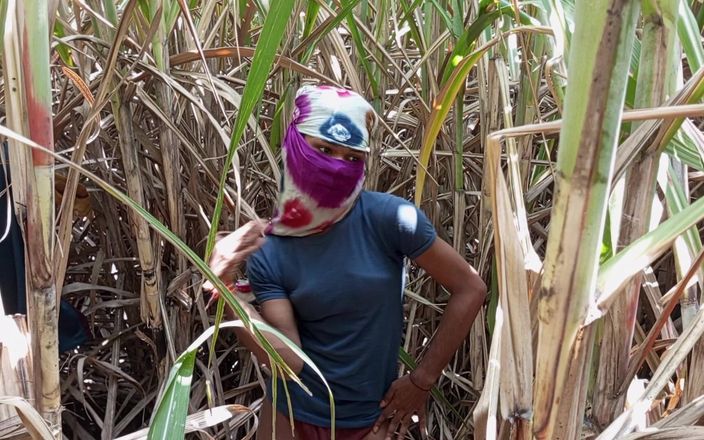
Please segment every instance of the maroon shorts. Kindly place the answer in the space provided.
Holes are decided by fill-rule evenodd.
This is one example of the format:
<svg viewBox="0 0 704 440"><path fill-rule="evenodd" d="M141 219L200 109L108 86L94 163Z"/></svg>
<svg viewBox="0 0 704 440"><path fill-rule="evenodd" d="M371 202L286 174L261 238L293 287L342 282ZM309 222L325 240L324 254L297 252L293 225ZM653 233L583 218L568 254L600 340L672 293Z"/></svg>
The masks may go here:
<svg viewBox="0 0 704 440"><path fill-rule="evenodd" d="M321 427L295 420L294 424L295 426L296 440L331 440L331 428ZM364 428L345 429L337 428L335 434L336 440L362 440L371 432L372 427Z"/></svg>

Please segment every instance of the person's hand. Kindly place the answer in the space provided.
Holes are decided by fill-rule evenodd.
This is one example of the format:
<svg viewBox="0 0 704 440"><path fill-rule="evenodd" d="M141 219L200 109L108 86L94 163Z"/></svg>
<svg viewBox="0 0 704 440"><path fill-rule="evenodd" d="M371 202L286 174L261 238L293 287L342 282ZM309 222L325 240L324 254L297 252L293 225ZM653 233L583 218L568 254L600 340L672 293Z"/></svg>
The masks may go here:
<svg viewBox="0 0 704 440"><path fill-rule="evenodd" d="M381 402L382 413L375 423L372 432L377 433L384 423L388 421L386 427L385 440L391 440L394 433L398 431L396 439L400 440L404 439L413 416L416 415L419 419L419 424L423 438L427 438L426 417L426 405L430 387L426 390L419 387L412 381L409 374L402 377L394 381Z"/></svg>
<svg viewBox="0 0 704 440"><path fill-rule="evenodd" d="M247 223L231 233L218 240L214 247L209 265L211 269L226 285L234 282L235 269L241 263L250 255L261 247L265 241L264 234L267 226L267 222L263 220L255 220ZM207 291L212 291L216 294L213 284L207 280L202 287Z"/></svg>

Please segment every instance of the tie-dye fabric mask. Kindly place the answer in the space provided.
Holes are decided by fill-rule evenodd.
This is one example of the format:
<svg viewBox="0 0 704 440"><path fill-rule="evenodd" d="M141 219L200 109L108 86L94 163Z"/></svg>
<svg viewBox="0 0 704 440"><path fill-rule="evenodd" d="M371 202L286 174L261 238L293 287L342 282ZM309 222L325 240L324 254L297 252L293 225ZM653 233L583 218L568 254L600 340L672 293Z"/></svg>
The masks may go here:
<svg viewBox="0 0 704 440"><path fill-rule="evenodd" d="M294 236L306 236L322 232L343 218L354 205L363 186L365 174L365 165L363 161L349 161L330 157L311 147L304 137L305 134L360 151L369 151L368 121L373 122L375 117L371 106L359 95L353 92L328 86L305 86L298 91L295 102L294 120L289 126L284 139L283 148L284 169L278 202L270 232L275 235Z"/></svg>

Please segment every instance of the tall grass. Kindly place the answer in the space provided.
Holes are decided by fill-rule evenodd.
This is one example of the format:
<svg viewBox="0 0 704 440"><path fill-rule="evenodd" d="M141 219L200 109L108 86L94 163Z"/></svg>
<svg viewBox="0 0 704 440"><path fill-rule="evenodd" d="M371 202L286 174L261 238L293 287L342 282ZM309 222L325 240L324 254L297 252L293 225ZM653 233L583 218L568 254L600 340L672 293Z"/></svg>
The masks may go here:
<svg viewBox="0 0 704 440"><path fill-rule="evenodd" d="M662 431L643 435L699 435L678 429L701 418L703 344L695 342L701 334L700 223L700 175L704 170L699 122L702 106L658 108L699 102L704 90L700 20L704 12L699 2L605 0L596 3L550 0L534 2L481 0L420 2L411 0L305 1L58 0L48 60L55 149L59 156L83 167L57 165L56 174L63 180L53 275L61 295L85 314L96 339L60 359L64 433L72 438L119 437L171 416L194 423L209 406L228 409L212 422L198 425L212 436L241 438L256 429L256 419L245 408L258 409L263 374L225 328L208 344L212 357L194 341L217 322L199 290L203 275L211 276L204 264L218 230L231 230L249 219L270 216L277 189L279 144L292 107L292 92L303 82L319 81L348 86L367 96L381 116L368 171L368 187L413 199L429 214L440 234L481 271L493 293L471 334L440 378L430 406L429 423L433 438L567 438L624 436L649 424ZM448 295L419 271L412 271L407 293L404 361L411 365L434 332ZM29 138L22 115L12 108L11 61L7 47L3 55L5 121L1 124ZM28 150L19 142L10 149L16 161ZM163 410L170 401L179 411Z"/></svg>

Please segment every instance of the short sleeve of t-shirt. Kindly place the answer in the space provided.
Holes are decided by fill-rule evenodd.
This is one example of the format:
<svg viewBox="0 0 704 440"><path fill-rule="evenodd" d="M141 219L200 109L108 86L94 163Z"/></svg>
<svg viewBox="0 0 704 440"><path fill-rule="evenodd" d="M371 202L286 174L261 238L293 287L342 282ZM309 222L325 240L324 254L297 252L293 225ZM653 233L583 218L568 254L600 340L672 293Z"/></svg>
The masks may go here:
<svg viewBox="0 0 704 440"><path fill-rule="evenodd" d="M436 232L432 224L425 214L414 205L404 199L394 196L387 196L388 198L381 213L383 217L380 222L384 239L395 251L412 259L419 257L432 245L436 238Z"/></svg>
<svg viewBox="0 0 704 440"><path fill-rule="evenodd" d="M282 285L281 278L276 269L277 266L269 254L271 248L265 244L263 248L250 256L247 262L247 275L250 285L258 303L262 303L269 300L278 299L287 299L288 295Z"/></svg>

